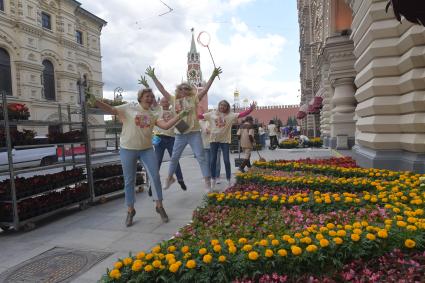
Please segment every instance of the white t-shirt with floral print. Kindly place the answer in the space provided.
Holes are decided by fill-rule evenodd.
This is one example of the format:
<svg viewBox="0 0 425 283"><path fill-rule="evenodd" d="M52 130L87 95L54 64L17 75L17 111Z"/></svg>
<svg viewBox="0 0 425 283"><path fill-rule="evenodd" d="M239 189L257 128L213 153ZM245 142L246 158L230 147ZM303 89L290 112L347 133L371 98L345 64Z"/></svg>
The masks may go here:
<svg viewBox="0 0 425 283"><path fill-rule="evenodd" d="M203 114L205 120L209 121L211 133L210 138L210 142L231 143L231 132L232 124L239 118L239 113L232 112L225 114L218 111L211 111Z"/></svg>
<svg viewBox="0 0 425 283"><path fill-rule="evenodd" d="M122 105L114 107L119 112L119 117L123 124L122 130L120 138L120 145L122 148L134 150L142 150L152 148L152 130L158 118L156 114L150 110L146 110L141 107L139 103L133 102Z"/></svg>

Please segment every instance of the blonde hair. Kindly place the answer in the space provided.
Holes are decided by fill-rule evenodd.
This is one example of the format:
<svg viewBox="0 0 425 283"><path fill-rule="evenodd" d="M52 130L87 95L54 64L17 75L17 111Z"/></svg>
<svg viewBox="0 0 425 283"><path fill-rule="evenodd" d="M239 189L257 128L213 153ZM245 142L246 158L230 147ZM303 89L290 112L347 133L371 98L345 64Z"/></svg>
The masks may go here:
<svg viewBox="0 0 425 283"><path fill-rule="evenodd" d="M153 93L151 88L143 88L145 89L140 89L137 94L137 99L139 103L141 100L141 99L145 93Z"/></svg>
<svg viewBox="0 0 425 283"><path fill-rule="evenodd" d="M175 91L176 95L181 89L187 87L185 88L190 88L190 92L189 95L192 96L196 94L194 87L188 83L186 82L184 82L178 85L177 86Z"/></svg>

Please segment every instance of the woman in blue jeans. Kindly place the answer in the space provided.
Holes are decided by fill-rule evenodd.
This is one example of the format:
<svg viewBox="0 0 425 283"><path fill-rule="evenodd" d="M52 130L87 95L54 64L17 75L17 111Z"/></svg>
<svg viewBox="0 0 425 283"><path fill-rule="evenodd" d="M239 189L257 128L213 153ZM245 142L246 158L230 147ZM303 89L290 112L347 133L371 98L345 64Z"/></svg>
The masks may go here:
<svg viewBox="0 0 425 283"><path fill-rule="evenodd" d="M167 150L171 158L175 139L174 127L167 129L162 129L159 127L155 127L154 132L160 139L159 143L154 145L155 151L157 157L159 170L160 169L165 151ZM175 116L174 111L170 110L170 104L167 98L163 97L160 101L160 107L162 108L159 112L159 117L166 122ZM179 184L182 190L186 191L187 189L186 185L184 182L182 171L179 162L178 164L175 173Z"/></svg>
<svg viewBox="0 0 425 283"><path fill-rule="evenodd" d="M187 144L191 146L193 152L200 166L205 182L207 189L209 190L211 183L210 171L203 149L199 123L197 115L197 110L199 102L206 95L214 80L221 72L221 68L215 68L210 78L204 88L197 94L196 91L196 87L193 87L187 83L182 83L177 86L174 96L169 93L160 82L156 76L153 68L150 65L146 70L146 74L151 77L159 91L170 101L176 113L180 113L182 111L187 111L188 114L176 126L176 133L174 146L165 186L164 189L168 189L175 180L173 176L177 168L178 162Z"/></svg>
<svg viewBox="0 0 425 283"><path fill-rule="evenodd" d="M249 115L255 108L255 103L251 104L248 110L240 113L235 113L231 110L230 105L225 99L219 102L217 110L201 114L200 117L208 121L211 128L210 142L211 160L211 171L214 175L212 177L211 190L215 191L216 180L218 176L214 174L216 168L216 164L218 149L221 148L223 155L223 159L225 167L226 173L227 185L230 186L231 182L230 150L229 149L231 141L231 131L233 123L237 121L237 119Z"/></svg>
<svg viewBox="0 0 425 283"><path fill-rule="evenodd" d="M134 207L135 199L135 181L137 162L138 159L145 167L154 189L153 197L156 202L156 212L160 214L161 218L164 222L168 222L168 217L162 203L162 190L159 175L158 165L156 156L152 146L152 130L155 125L165 129L169 129L184 116L187 112L182 112L166 122L163 120L158 120L156 115L150 108L155 98L151 89L143 89L138 92L138 103L133 102L114 107L97 100L93 94L87 94L88 104L93 104L99 108L112 115L117 115L123 124L120 139L120 156L123 170L125 186L125 202L128 208L127 215L125 223L127 227L133 225L133 218L137 212Z"/></svg>

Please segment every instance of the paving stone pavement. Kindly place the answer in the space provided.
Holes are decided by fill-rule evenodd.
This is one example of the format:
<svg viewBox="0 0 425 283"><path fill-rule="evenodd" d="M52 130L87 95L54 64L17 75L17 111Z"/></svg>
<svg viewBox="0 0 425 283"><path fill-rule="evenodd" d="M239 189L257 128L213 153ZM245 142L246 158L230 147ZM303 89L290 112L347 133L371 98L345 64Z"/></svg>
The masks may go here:
<svg viewBox="0 0 425 283"><path fill-rule="evenodd" d="M167 240L182 227L191 221L193 210L202 204L202 200L206 193L198 164L192 155L181 158L181 164L188 190L185 192L181 190L178 184L173 184L164 194L164 206L170 218L170 223L162 223L160 217L154 210L154 204L145 191L137 194L135 207L137 212L133 226L128 228L124 224L126 213L123 197L93 206L81 211L77 210L71 211L47 220L37 225L36 229L28 232L0 232L0 273L11 267L38 255L54 247L61 247L113 252L113 254L93 267L74 281L80 283L97 282L105 272L107 267L111 267L117 258L128 256L129 252L136 253L141 250L147 250L163 240ZM268 160L277 159L296 159L309 157L314 158L336 156L337 152L327 149L304 149L282 150L278 149L273 151L267 150L260 151L261 155ZM222 164L221 176L222 182L217 186L222 190L226 188L224 165ZM165 176L168 169L168 161L161 166L161 176ZM237 172L233 161L237 154L231 154L232 172ZM258 159L258 155L254 152L252 156L252 160Z"/></svg>

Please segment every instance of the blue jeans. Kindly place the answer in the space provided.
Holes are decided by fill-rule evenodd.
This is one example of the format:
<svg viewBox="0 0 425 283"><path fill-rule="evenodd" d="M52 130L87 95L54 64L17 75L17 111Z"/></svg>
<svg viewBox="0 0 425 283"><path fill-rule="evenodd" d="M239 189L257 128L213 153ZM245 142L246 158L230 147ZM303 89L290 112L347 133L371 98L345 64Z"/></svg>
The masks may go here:
<svg viewBox="0 0 425 283"><path fill-rule="evenodd" d="M168 136L164 135L159 135L160 139L161 139L159 143L159 144L154 146L158 162L158 168L160 169L163 158L165 151L166 150L167 150L171 158L172 155L175 138L173 137ZM183 177L180 165L178 162L175 173L178 181L183 181Z"/></svg>
<svg viewBox="0 0 425 283"><path fill-rule="evenodd" d="M208 178L211 176L207 160L204 153L202 140L200 130L195 132L191 132L184 134L176 134L175 139L170 165L168 173L168 176L172 176L176 170L178 163L183 151L188 143L191 147L193 152L199 164L202 174L204 178Z"/></svg>
<svg viewBox="0 0 425 283"><path fill-rule="evenodd" d="M211 176L220 176L221 166L220 149L219 150L217 156L217 158L215 174L212 174L211 172ZM210 148L205 148L204 150L207 161L211 170L212 170L211 161L211 152Z"/></svg>
<svg viewBox="0 0 425 283"><path fill-rule="evenodd" d="M216 166L218 151L219 148L221 148L223 155L223 159L225 167L226 175L226 179L230 181L231 175L230 154L229 146L231 146L227 143L212 142L211 144L210 142L211 158L211 172L216 173ZM220 177L216 174L215 174L211 177L215 178Z"/></svg>
<svg viewBox="0 0 425 283"><path fill-rule="evenodd" d="M145 150L133 150L121 148L120 151L120 155L122 166L124 178L125 188L124 187L125 195L125 202L127 206L134 206L135 200L135 181L137 165L138 158L146 169L150 182L153 187L153 198L156 202L157 200L162 201L162 189L159 174L158 164L156 156L153 147Z"/></svg>
<svg viewBox="0 0 425 283"><path fill-rule="evenodd" d="M265 148L266 142L266 135L264 134L262 135L260 135L260 143L262 148Z"/></svg>

